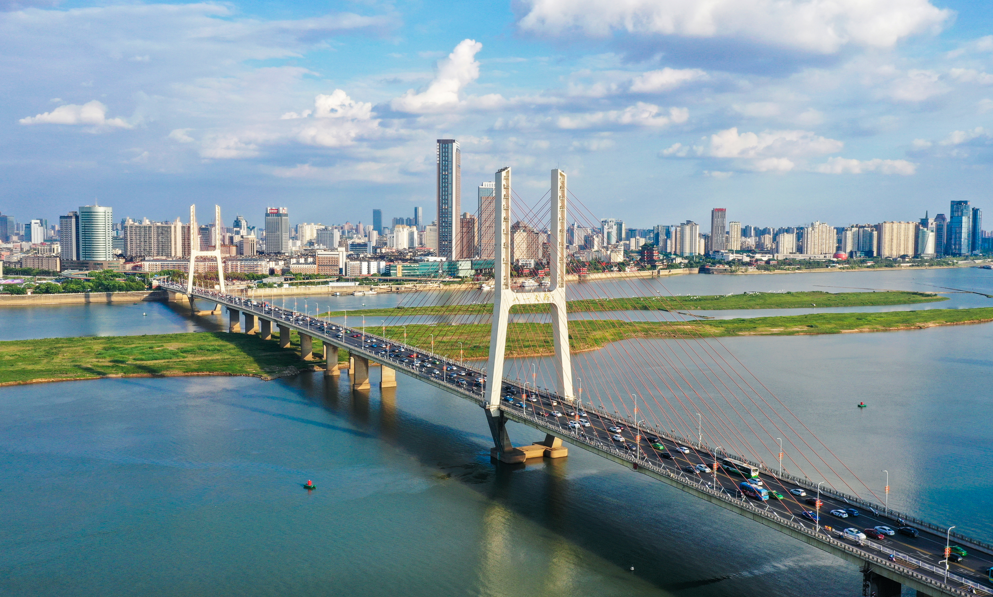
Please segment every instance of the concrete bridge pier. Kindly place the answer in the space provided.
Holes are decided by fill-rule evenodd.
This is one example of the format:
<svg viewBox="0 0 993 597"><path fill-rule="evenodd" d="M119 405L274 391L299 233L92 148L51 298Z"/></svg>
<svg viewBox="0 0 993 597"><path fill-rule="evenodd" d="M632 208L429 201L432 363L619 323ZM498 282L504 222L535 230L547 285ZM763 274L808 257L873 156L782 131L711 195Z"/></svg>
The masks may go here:
<svg viewBox="0 0 993 597"><path fill-rule="evenodd" d="M290 329L286 326L277 323L279 334L279 344L280 348L286 348L290 346Z"/></svg>
<svg viewBox="0 0 993 597"><path fill-rule="evenodd" d="M240 332L241 328L240 321L240 313L238 310L228 307L229 321L229 333L233 333Z"/></svg>
<svg viewBox="0 0 993 597"><path fill-rule="evenodd" d="M301 358L304 360L313 360L313 340L312 336L300 333Z"/></svg>
<svg viewBox="0 0 993 597"><path fill-rule="evenodd" d="M254 314L246 313L244 315L245 319L244 330L246 334L255 334L257 331L256 321L256 317Z"/></svg>
<svg viewBox="0 0 993 597"><path fill-rule="evenodd" d="M350 374L351 386L353 390L369 390L371 386L369 380L369 363L368 359L356 355L351 358L353 365Z"/></svg>
<svg viewBox="0 0 993 597"><path fill-rule="evenodd" d="M272 321L264 318L259 319L260 328L259 337L263 340L270 340L272 335Z"/></svg>
<svg viewBox="0 0 993 597"><path fill-rule="evenodd" d="M870 565L866 564L862 571L863 573L863 594L867 596L884 597L901 597L902 585L898 582L880 575L875 572ZM918 597L927 597L927 596L917 590Z"/></svg>
<svg viewBox="0 0 993 597"><path fill-rule="evenodd" d="M338 368L338 348L324 341L323 345L324 359L326 363L326 367L324 373L325 377L340 376L340 372Z"/></svg>
<svg viewBox="0 0 993 597"><path fill-rule="evenodd" d="M496 409L484 408L495 446L490 452L491 459L497 460L504 463L512 464L525 462L529 455L525 450L513 447L506 429L507 420L502 411Z"/></svg>
<svg viewBox="0 0 993 597"><path fill-rule="evenodd" d="M394 369L385 366L381 366L381 377L380 388L393 388L397 387L396 378L396 373Z"/></svg>

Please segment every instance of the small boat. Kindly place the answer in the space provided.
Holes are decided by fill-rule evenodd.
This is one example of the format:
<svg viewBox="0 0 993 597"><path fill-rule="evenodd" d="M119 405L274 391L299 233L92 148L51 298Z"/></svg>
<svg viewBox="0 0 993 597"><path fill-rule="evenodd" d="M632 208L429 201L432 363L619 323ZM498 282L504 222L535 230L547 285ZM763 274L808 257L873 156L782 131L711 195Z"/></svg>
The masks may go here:
<svg viewBox="0 0 993 597"><path fill-rule="evenodd" d="M867 407L867 406L864 402L860 402L857 406L858 408L863 409Z"/></svg>
<svg viewBox="0 0 993 597"><path fill-rule="evenodd" d="M311 480L308 480L306 484L305 483L304 488L308 490L312 490L316 488L316 487Z"/></svg>

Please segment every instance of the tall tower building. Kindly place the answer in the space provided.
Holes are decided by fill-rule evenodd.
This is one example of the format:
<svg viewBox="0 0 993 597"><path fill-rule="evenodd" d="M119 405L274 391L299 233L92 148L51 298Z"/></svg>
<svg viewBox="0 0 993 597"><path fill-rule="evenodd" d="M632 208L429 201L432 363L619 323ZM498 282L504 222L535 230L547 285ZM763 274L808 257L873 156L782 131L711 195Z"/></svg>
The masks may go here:
<svg viewBox="0 0 993 597"><path fill-rule="evenodd" d="M423 226L423 207L418 206L414 208L414 212L413 225L419 229Z"/></svg>
<svg viewBox="0 0 993 597"><path fill-rule="evenodd" d="M733 221L728 223L729 227L728 241L728 245L727 249L731 251L741 251L741 223Z"/></svg>
<svg viewBox="0 0 993 597"><path fill-rule="evenodd" d="M972 212L967 201L951 201L951 216L948 223L945 247L945 254L955 256L968 255L971 251L971 220Z"/></svg>
<svg viewBox="0 0 993 597"><path fill-rule="evenodd" d="M482 183L478 188L478 247L477 254L480 259L495 259L495 182L488 181Z"/></svg>
<svg viewBox="0 0 993 597"><path fill-rule="evenodd" d="M111 207L95 206L80 206L79 211L79 226L80 260L94 260L105 261L113 259L112 236L113 215Z"/></svg>
<svg viewBox="0 0 993 597"><path fill-rule="evenodd" d="M43 243L45 240L45 227L41 219L32 219L25 227L25 236L28 241L32 243Z"/></svg>
<svg viewBox="0 0 993 597"><path fill-rule="evenodd" d="M935 255L939 257L946 255L947 229L947 220L945 214L937 214L934 220L935 230Z"/></svg>
<svg viewBox="0 0 993 597"><path fill-rule="evenodd" d="M459 245L461 249L460 259L474 259L477 245L477 218L472 214L465 212L459 222Z"/></svg>
<svg viewBox="0 0 993 597"><path fill-rule="evenodd" d="M971 221L971 253L980 253L982 246L982 231L981 222L982 216L980 208L972 208Z"/></svg>
<svg viewBox="0 0 993 597"><path fill-rule="evenodd" d="M726 241L726 208L713 208L711 218L711 252L722 251L727 250Z"/></svg>
<svg viewBox="0 0 993 597"><path fill-rule="evenodd" d="M77 212L73 211L64 216L60 216L60 228L59 237L61 257L64 261L74 261L79 260L79 216Z"/></svg>
<svg viewBox="0 0 993 597"><path fill-rule="evenodd" d="M290 239L289 241L290 229L287 207L268 207L265 218L265 253L271 253L288 254L290 251Z"/></svg>
<svg viewBox="0 0 993 597"><path fill-rule="evenodd" d="M373 214L372 218L373 222L372 226L376 233L378 234L382 233L383 226L382 225L382 209L373 209Z"/></svg>
<svg viewBox="0 0 993 597"><path fill-rule="evenodd" d="M437 174L438 256L452 260L460 257L458 220L461 204L460 189L461 185L460 174L460 147L458 141L451 139L438 139L437 144Z"/></svg>

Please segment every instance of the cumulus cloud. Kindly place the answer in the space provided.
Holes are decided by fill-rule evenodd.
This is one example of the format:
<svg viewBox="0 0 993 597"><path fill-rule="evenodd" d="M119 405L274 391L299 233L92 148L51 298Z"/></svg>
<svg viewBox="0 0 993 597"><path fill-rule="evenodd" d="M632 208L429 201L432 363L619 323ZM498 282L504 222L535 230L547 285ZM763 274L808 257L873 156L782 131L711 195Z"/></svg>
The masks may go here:
<svg viewBox="0 0 993 597"><path fill-rule="evenodd" d="M812 53L832 54L849 45L889 49L905 38L927 32L938 32L951 18L954 12L936 7L928 0L837 0L832 2L804 0L712 0L705 2L672 0L524 0L524 15L517 22L522 31L555 36L578 33L603 38L617 31L646 35L659 35L698 38L735 38L769 45L796 48Z"/></svg>
<svg viewBox="0 0 993 597"><path fill-rule="evenodd" d="M720 180L724 180L730 178L733 174L733 172L727 171L706 171L706 170L702 172L706 176Z"/></svg>
<svg viewBox="0 0 993 597"><path fill-rule="evenodd" d="M660 152L660 157L684 157L688 155L690 148L682 145L682 144L677 142L668 148Z"/></svg>
<svg viewBox="0 0 993 597"><path fill-rule="evenodd" d="M657 93L672 90L689 82L706 79L708 75L701 69L674 69L666 67L660 70L649 71L633 78L630 84L630 91L634 93Z"/></svg>
<svg viewBox="0 0 993 597"><path fill-rule="evenodd" d="M168 136L169 139L182 143L191 143L195 141L195 140L187 134L193 129L185 128L183 129L175 129L170 132Z"/></svg>
<svg viewBox="0 0 993 597"><path fill-rule="evenodd" d="M296 131L296 138L305 144L327 147L340 147L353 144L357 138L374 134L379 128L379 120L373 118L372 103L354 101L342 89L336 89L330 95L322 94L316 96L313 109L306 109L299 113L291 112L281 115L281 120L301 120Z"/></svg>
<svg viewBox="0 0 993 597"><path fill-rule="evenodd" d="M916 170L916 164L905 160L891 160L875 159L863 161L838 157L831 157L826 162L815 167L813 171L830 174L859 174L869 172L877 172L889 175L893 174L907 176L915 174Z"/></svg>
<svg viewBox="0 0 993 597"><path fill-rule="evenodd" d="M978 127L968 131L961 131L957 130L953 132L946 138L938 143L942 146L952 146L964 144L979 138L983 138L990 139L993 135L982 127Z"/></svg>
<svg viewBox="0 0 993 597"><path fill-rule="evenodd" d="M612 139L606 138L598 138L594 139L572 141L571 149L575 151L586 151L590 152L599 151L612 148L616 145Z"/></svg>
<svg viewBox="0 0 993 597"><path fill-rule="evenodd" d="M471 39L466 39L459 43L448 57L438 62L435 77L427 87L421 91L409 90L402 96L391 101L391 106L394 110L411 113L424 113L435 112L458 107L464 87L479 77L479 63L474 57L482 48L482 44Z"/></svg>
<svg viewBox="0 0 993 597"><path fill-rule="evenodd" d="M666 111L657 105L639 102L633 106L630 106L622 110L602 111L559 117L557 123L560 129L582 129L620 125L624 126L663 127L673 123L681 123L686 121L689 116L688 108L670 108Z"/></svg>
<svg viewBox="0 0 993 597"><path fill-rule="evenodd" d="M985 72L972 69L954 68L949 71L950 76L957 81L965 83L977 83L983 85L988 85L993 84L993 75L989 74Z"/></svg>
<svg viewBox="0 0 993 597"><path fill-rule="evenodd" d="M211 134L206 136L200 149L200 155L205 158L212 159L230 159L254 157L259 154L258 146L256 143L243 140L237 136L232 134Z"/></svg>
<svg viewBox="0 0 993 597"><path fill-rule="evenodd" d="M898 102L909 103L919 103L948 92L950 88L942 82L940 74L934 71L919 69L911 69L904 73L897 71L890 66L879 68L873 75L867 77L867 82L871 85L876 85L877 77L890 78L889 82L882 86L882 94L887 97Z"/></svg>
<svg viewBox="0 0 993 597"><path fill-rule="evenodd" d="M843 142L819 136L809 131L797 130L767 131L758 134L750 132L739 133L736 126L711 135L709 148L704 148L704 153L710 157L756 159L762 158L797 157L835 153L843 149ZM768 169L784 169L785 162L780 162L779 167L770 161Z"/></svg>
<svg viewBox="0 0 993 597"><path fill-rule="evenodd" d="M82 105L69 104L61 106L50 112L42 113L32 117L21 118L18 122L23 125L48 124L75 125L87 125L95 127L96 129L131 128L130 124L119 118L106 118L107 107L96 99Z"/></svg>

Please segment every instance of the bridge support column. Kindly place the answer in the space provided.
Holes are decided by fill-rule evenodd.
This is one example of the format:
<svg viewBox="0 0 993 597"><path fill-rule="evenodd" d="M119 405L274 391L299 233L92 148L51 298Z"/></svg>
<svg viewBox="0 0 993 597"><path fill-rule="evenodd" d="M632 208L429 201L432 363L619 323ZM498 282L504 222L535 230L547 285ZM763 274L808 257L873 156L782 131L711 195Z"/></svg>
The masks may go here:
<svg viewBox="0 0 993 597"><path fill-rule="evenodd" d="M280 324L278 324L279 338L279 344L280 348L286 348L290 346L290 331L288 327Z"/></svg>
<svg viewBox="0 0 993 597"><path fill-rule="evenodd" d="M240 332L241 328L240 323L240 313L238 310L228 307L229 321L229 333L233 333Z"/></svg>
<svg viewBox="0 0 993 597"><path fill-rule="evenodd" d="M396 373L394 369L385 366L381 366L381 377L380 388L393 388L397 387L396 378Z"/></svg>
<svg viewBox="0 0 993 597"><path fill-rule="evenodd" d="M323 346L324 358L326 362L326 368L324 373L325 377L340 376L340 372L338 368L338 348L324 341Z"/></svg>
<svg viewBox="0 0 993 597"><path fill-rule="evenodd" d="M496 409L484 408L487 420L494 441L495 447L491 449L490 453L492 459L508 464L523 463L528 458L528 454L524 450L513 447L506 429L507 420L502 411Z"/></svg>
<svg viewBox="0 0 993 597"><path fill-rule="evenodd" d="M547 433L545 440L541 442L536 442L534 446L541 446L543 449L543 456L547 458L562 458L568 456L568 450L563 444L561 439Z"/></svg>
<svg viewBox="0 0 993 597"><path fill-rule="evenodd" d="M301 358L304 360L313 360L313 340L312 336L300 333Z"/></svg>
<svg viewBox="0 0 993 597"><path fill-rule="evenodd" d="M902 588L900 583L875 573L868 564L863 569L863 594L878 597L900 597ZM922 595L919 591L917 595Z"/></svg>
<svg viewBox="0 0 993 597"><path fill-rule="evenodd" d="M272 321L264 318L259 319L260 328L259 337L264 340L270 340L272 333Z"/></svg>
<svg viewBox="0 0 993 597"><path fill-rule="evenodd" d="M353 366L353 370L350 375L351 381L351 386L353 390L366 390L370 389L369 376L369 360L360 356L352 356Z"/></svg>
<svg viewBox="0 0 993 597"><path fill-rule="evenodd" d="M245 322L244 329L246 334L254 334L257 332L256 323L256 316L253 314L245 313Z"/></svg>

